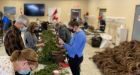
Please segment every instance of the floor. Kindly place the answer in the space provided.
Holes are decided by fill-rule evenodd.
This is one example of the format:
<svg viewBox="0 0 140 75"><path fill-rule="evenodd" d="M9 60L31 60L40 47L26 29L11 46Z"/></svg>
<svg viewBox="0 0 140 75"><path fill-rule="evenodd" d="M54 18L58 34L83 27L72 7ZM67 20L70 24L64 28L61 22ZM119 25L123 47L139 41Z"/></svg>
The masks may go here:
<svg viewBox="0 0 140 75"><path fill-rule="evenodd" d="M94 64L91 58L94 54L95 56L95 52L98 51L102 51L102 49L97 48L93 48L88 44L87 43L84 51L84 60L82 64L81 65L81 75L102 75L98 68L96 67L95 62Z"/></svg>
<svg viewBox="0 0 140 75"><path fill-rule="evenodd" d="M89 44L86 44L86 46L84 50L84 59L82 64L81 65L81 75L102 75L98 68L96 66L92 61L90 58L96 53L94 52L101 51L102 51L102 49L96 48L91 47ZM6 55L5 50L3 44L0 44L0 56ZM66 75L72 75L70 72L70 70L68 67L67 69L69 72L69 74Z"/></svg>

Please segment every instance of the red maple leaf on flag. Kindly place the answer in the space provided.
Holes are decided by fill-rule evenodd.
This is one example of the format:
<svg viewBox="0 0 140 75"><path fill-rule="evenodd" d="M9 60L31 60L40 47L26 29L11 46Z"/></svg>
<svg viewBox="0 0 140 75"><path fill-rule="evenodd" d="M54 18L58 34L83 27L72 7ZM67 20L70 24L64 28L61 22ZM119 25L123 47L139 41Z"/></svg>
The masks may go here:
<svg viewBox="0 0 140 75"><path fill-rule="evenodd" d="M54 20L58 21L58 11L59 10L55 9L52 16L52 20Z"/></svg>

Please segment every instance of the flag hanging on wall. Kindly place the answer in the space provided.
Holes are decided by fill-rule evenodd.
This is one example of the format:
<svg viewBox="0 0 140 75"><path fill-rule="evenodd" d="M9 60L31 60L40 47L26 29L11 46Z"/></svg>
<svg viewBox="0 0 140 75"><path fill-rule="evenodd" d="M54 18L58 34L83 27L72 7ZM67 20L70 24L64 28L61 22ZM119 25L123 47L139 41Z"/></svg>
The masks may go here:
<svg viewBox="0 0 140 75"><path fill-rule="evenodd" d="M52 15L52 20L54 20L58 21L59 17L58 19L58 11L59 10L55 9Z"/></svg>

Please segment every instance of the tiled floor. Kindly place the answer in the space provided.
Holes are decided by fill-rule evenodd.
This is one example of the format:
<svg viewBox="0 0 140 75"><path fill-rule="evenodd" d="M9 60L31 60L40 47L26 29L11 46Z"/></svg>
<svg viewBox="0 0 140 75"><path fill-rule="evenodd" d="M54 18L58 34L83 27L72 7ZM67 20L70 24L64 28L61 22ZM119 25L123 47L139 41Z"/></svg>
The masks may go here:
<svg viewBox="0 0 140 75"><path fill-rule="evenodd" d="M95 53L97 51L102 51L102 49L94 48L93 48L88 44L86 44L86 46L84 50L84 59L82 64L81 65L81 75L102 75L98 68L96 66L92 61L92 60L88 58L92 57ZM0 44L0 56L6 55L5 50L3 44ZM69 67L68 70L69 71L70 71ZM69 74L67 75L71 75L73 74Z"/></svg>

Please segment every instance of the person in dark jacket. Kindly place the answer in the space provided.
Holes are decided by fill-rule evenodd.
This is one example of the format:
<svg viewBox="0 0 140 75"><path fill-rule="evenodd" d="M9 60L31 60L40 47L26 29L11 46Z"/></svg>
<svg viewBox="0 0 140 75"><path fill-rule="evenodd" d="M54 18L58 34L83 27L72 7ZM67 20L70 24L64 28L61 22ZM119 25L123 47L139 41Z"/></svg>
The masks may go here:
<svg viewBox="0 0 140 75"><path fill-rule="evenodd" d="M24 31L26 29L26 25L27 26L29 21L27 17L23 15L20 15L16 20L15 24L8 30L5 36L4 40L4 44L6 52L10 57L12 53L16 50L21 50L25 48L21 35L21 31Z"/></svg>
<svg viewBox="0 0 140 75"><path fill-rule="evenodd" d="M64 25L60 25L58 32L59 33L59 37L62 38L63 41L68 44L70 41L71 37L71 33L66 26L67 25L62 24Z"/></svg>
<svg viewBox="0 0 140 75"><path fill-rule="evenodd" d="M99 19L100 26L100 30L104 32L105 30L106 23L104 19L103 20L103 16L102 15Z"/></svg>

